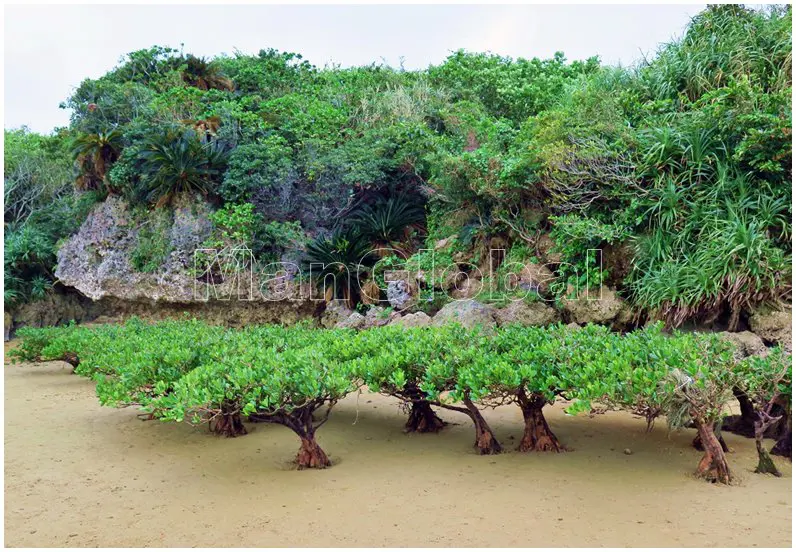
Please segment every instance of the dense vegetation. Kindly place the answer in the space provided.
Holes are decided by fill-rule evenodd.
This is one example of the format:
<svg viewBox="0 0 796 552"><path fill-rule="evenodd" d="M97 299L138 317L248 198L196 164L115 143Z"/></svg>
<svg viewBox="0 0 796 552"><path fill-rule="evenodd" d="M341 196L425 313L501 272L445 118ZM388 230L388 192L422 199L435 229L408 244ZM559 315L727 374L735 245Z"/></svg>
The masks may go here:
<svg viewBox="0 0 796 552"><path fill-rule="evenodd" d="M772 405L776 403L789 412L792 380L790 356L775 348L768 356L735 362L730 345L713 334L663 333L659 324L621 336L593 324L580 329L561 325L546 328L510 326L491 336L455 325L432 328L381 327L359 332L341 329L321 330L304 327L254 326L239 330L219 328L195 321L174 321L150 324L134 319L122 326L75 326L20 330L23 342L11 355L25 361L64 360L75 366L75 373L94 379L101 404L113 406L137 405L155 419L208 425L217 434L232 436L246 434L244 419L285 425L299 436L301 445L296 461L300 468L324 468L331 463L316 439L316 431L324 424L337 401L363 385L402 400L409 414L407 430L439 431L443 426L431 406L457 411L471 418L475 432L475 446L481 454L500 453L502 448L481 410L501 404L517 404L526 423L519 451L565 451L546 421L542 409L560 397L567 400L569 413L589 411L595 403L628 409L645 414L649 423L663 413L672 427L696 426L705 453L696 471L702 477L728 484L732 477L721 443L713 431L724 415L737 386L752 399L761 427L756 433L760 462L757 471L779 474L762 442L764 426L774 420Z"/></svg>
<svg viewBox="0 0 796 552"><path fill-rule="evenodd" d="M515 256L535 250L539 236L550 234L562 256L554 291L583 283L587 249L622 244L631 250L632 269L616 278L617 288L639 314L677 326L687 320L724 318L731 329L759 304L791 298L791 7L769 7L759 11L728 5L710 7L695 18L682 38L663 47L655 57L629 69L601 66L597 59L569 62L560 53L550 60L518 59L460 51L424 71L408 71L381 66L317 68L296 54L268 50L207 60L160 46L132 53L102 78L85 80L64 105L73 111L70 126L44 138L23 130L5 132L5 302L40 297L51 283L58 241L74 232L91 203L111 193L153 212L169 209L176 197L187 192L203 195L242 230L235 237L267 262L298 248L306 261L339 262L364 279L359 265L366 250L375 248L384 261L407 256L423 268L429 259L418 249L452 236L438 263L460 253L478 267L486 263L490 244L498 243ZM139 269L156 273L162 255L147 254L133 261ZM164 249L153 229L141 249L154 253ZM338 289L353 305L360 299L358 290Z"/></svg>

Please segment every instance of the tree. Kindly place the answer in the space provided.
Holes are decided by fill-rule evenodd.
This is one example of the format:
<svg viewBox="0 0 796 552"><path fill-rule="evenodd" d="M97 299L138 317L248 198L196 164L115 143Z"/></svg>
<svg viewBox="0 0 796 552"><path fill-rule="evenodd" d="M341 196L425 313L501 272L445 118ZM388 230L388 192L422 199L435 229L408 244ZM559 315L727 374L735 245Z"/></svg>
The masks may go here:
<svg viewBox="0 0 796 552"><path fill-rule="evenodd" d="M360 279L376 261L370 245L360 234L350 231L338 231L327 237L320 236L308 244L302 263L305 273L315 279L319 287L324 290L327 301L341 297L351 308L355 307L359 300Z"/></svg>
<svg viewBox="0 0 796 552"><path fill-rule="evenodd" d="M785 416L790 416L792 389L792 357L777 347L764 357L758 356L749 357L738 364L737 372L738 378L738 388L750 402L754 413L754 436L759 459L758 465L755 470L756 473L768 473L779 477L781 474L766 450L763 441L766 431Z"/></svg>
<svg viewBox="0 0 796 552"><path fill-rule="evenodd" d="M714 431L715 426L722 419L726 405L733 398L732 391L737 379L734 369L731 346L715 336L704 336L684 335L673 344L681 362L673 364L661 383L665 394L663 405L670 427L683 427L689 420L695 425L705 453L697 468L697 475L711 481L727 484L731 483L732 477L723 448Z"/></svg>

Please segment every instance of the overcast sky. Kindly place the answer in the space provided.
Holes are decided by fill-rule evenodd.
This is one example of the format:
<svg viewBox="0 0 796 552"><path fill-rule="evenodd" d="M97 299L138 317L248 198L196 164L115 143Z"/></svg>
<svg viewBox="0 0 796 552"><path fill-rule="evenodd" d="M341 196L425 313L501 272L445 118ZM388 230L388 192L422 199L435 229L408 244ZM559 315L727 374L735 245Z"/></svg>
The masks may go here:
<svg viewBox="0 0 796 552"><path fill-rule="evenodd" d="M121 55L156 44L175 47L204 57L237 50L253 54L265 47L297 52L316 65L335 63L348 66L384 61L397 67L402 59L406 69L424 68L442 61L450 52L460 48L472 51L488 51L512 57L549 57L562 50L570 60L599 55L604 63L628 65L655 51L659 44L681 34L690 19L705 5L531 6L410 6L287 6L267 5L225 6L89 5L77 6L51 5L47 6L5 6L5 129L24 125L43 133L68 124L69 113L58 107L84 78L97 78L117 64Z"/></svg>

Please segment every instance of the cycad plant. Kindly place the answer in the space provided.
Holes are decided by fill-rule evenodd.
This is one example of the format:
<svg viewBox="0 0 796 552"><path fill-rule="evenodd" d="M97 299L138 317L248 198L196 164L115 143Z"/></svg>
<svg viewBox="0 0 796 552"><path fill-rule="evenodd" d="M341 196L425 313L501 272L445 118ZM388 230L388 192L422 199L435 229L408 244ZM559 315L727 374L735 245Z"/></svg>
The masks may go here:
<svg viewBox="0 0 796 552"><path fill-rule="evenodd" d="M412 229L421 229L425 221L425 209L404 192L394 196L386 198L381 198L371 205L363 206L352 215L348 221L353 228L364 237L371 241L376 251L394 249L401 251L405 248L405 243L409 238Z"/></svg>
<svg viewBox="0 0 796 552"><path fill-rule="evenodd" d="M353 231L338 231L328 237L319 237L307 245L302 271L313 279L324 292L327 301L341 297L351 309L358 303L360 296L360 281L366 274L368 268L373 266L377 260L370 243L359 234Z"/></svg>
<svg viewBox="0 0 796 552"><path fill-rule="evenodd" d="M223 145L216 141L201 141L193 130L186 130L178 133L169 132L148 140L140 154L142 165L143 199L149 202L156 203L158 207L170 204L176 195L182 192L198 192L204 195L210 194L217 177L223 174L228 156Z"/></svg>
<svg viewBox="0 0 796 552"><path fill-rule="evenodd" d="M185 67L182 73L183 80L188 84L202 90L208 90L213 89L231 91L234 89L232 81L223 75L218 65L203 58L192 55L188 55L185 59Z"/></svg>
<svg viewBox="0 0 796 552"><path fill-rule="evenodd" d="M74 186L79 190L90 190L99 189L104 185L111 191L106 178L111 165L118 159L122 148L122 134L116 128L111 130L88 134L81 134L74 141L72 147L72 154L77 163L79 170L79 175Z"/></svg>

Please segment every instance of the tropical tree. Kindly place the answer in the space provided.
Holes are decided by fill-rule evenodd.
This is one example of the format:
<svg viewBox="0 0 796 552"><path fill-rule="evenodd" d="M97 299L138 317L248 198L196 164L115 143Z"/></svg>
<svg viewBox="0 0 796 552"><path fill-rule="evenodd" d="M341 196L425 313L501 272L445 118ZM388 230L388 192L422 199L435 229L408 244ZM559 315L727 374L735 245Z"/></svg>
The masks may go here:
<svg viewBox="0 0 796 552"><path fill-rule="evenodd" d="M765 356L751 356L738 364L738 388L749 401L754 413L754 436L759 459L758 465L755 470L756 473L768 473L779 477L781 474L775 465L764 445L763 439L768 429L778 423L785 416L790 417L792 398L792 357L779 348L775 348Z"/></svg>
<svg viewBox="0 0 796 552"><path fill-rule="evenodd" d="M358 303L360 296L360 279L366 275L368 267L373 266L377 260L369 243L358 233L351 231L337 231L330 236L317 238L307 245L303 261L303 270L315 280L320 289L324 290L326 301L341 297L352 309Z"/></svg>

